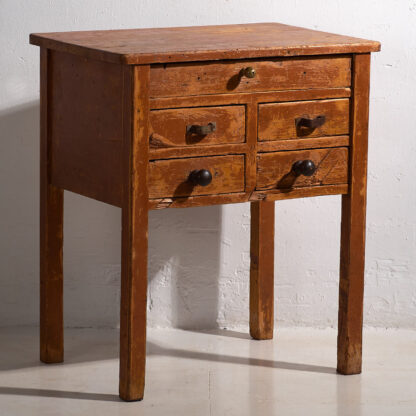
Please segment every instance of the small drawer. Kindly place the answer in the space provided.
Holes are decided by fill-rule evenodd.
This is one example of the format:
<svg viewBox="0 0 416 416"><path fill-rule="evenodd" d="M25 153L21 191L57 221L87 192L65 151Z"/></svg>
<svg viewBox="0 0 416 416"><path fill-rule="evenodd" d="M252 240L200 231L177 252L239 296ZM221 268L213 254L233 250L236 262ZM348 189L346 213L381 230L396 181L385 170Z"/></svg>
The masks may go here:
<svg viewBox="0 0 416 416"><path fill-rule="evenodd" d="M259 154L257 158L257 182L256 189L260 190L273 189L285 189L325 185L342 184L348 183L348 148L344 147L338 148L330 148L309 150L267 153Z"/></svg>
<svg viewBox="0 0 416 416"><path fill-rule="evenodd" d="M245 107L241 105L231 106L205 107L153 110L150 113L150 123L152 130L150 137L150 148L162 148L195 145L209 145L218 144L241 143L245 141Z"/></svg>
<svg viewBox="0 0 416 416"><path fill-rule="evenodd" d="M347 56L332 56L323 58L285 58L265 60L215 61L200 63L170 64L160 64L152 66L150 77L150 96L154 98L159 97L188 96L192 95L270 91L296 89L348 87L351 83L351 59Z"/></svg>
<svg viewBox="0 0 416 416"><path fill-rule="evenodd" d="M149 198L176 197L180 197L241 192L244 191L245 182L244 173L244 155L233 155L229 156L220 156L163 160L155 160L149 162Z"/></svg>
<svg viewBox="0 0 416 416"><path fill-rule="evenodd" d="M259 105L258 132L258 141L267 141L325 136L344 135L349 133L349 99L331 99L327 100L265 104Z"/></svg>

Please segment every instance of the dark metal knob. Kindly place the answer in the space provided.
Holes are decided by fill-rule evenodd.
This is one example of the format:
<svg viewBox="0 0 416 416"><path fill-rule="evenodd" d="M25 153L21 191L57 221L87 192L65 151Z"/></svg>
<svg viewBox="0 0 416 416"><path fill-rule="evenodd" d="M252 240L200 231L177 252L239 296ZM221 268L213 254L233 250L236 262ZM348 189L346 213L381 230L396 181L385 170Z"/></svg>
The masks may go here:
<svg viewBox="0 0 416 416"><path fill-rule="evenodd" d="M210 122L206 125L188 125L186 128L186 132L188 133L200 135L206 135L212 133L216 131L216 122Z"/></svg>
<svg viewBox="0 0 416 416"><path fill-rule="evenodd" d="M312 176L315 172L317 168L313 161L311 160L302 160L294 163L292 167L293 172L298 176L301 175L308 176Z"/></svg>
<svg viewBox="0 0 416 416"><path fill-rule="evenodd" d="M212 175L210 171L206 169L202 169L200 170L195 170L190 173L189 178L190 182L194 184L195 185L205 186L209 185L212 181Z"/></svg>
<svg viewBox="0 0 416 416"><path fill-rule="evenodd" d="M252 67L247 67L242 70L241 75L246 77L249 78L254 78L256 74L256 70Z"/></svg>
<svg viewBox="0 0 416 416"><path fill-rule="evenodd" d="M306 128L312 130L322 126L325 122L326 120L326 116L324 115L319 115L314 118L302 117L300 117L295 119L295 124L297 128Z"/></svg>

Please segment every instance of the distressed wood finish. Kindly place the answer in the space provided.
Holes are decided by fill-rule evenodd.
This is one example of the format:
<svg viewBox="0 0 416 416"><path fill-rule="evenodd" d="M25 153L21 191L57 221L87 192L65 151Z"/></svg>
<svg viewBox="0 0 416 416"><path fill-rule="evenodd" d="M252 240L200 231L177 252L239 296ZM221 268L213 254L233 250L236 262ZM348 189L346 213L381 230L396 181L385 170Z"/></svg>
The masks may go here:
<svg viewBox="0 0 416 416"><path fill-rule="evenodd" d="M246 116L247 136L246 138L248 147L247 151L246 160L246 192L253 192L255 188L256 184L256 170L257 138L257 118L258 112L257 108L257 104L254 100L248 103L246 107Z"/></svg>
<svg viewBox="0 0 416 416"><path fill-rule="evenodd" d="M196 207L212 205L249 202L254 201L272 201L321 196L344 194L348 194L348 184L342 184L340 185L324 185L317 187L293 188L293 189L258 191L247 193L240 193L224 194L204 196L197 196L170 198L157 198L149 200L149 210L158 209Z"/></svg>
<svg viewBox="0 0 416 416"><path fill-rule="evenodd" d="M195 146L164 148L150 148L149 157L151 160L160 159L169 159L186 158L200 156L232 155L246 153L247 151L247 144L227 144L225 145L217 145Z"/></svg>
<svg viewBox="0 0 416 416"><path fill-rule="evenodd" d="M268 91L249 93L233 93L227 94L205 95L177 97L167 97L151 98L150 103L151 109L160 109L184 107L192 107L235 104L245 104L248 102L265 103L272 102L281 102L307 100L314 100L332 98L343 98L351 96L351 88L319 88L317 89L277 91Z"/></svg>
<svg viewBox="0 0 416 416"><path fill-rule="evenodd" d="M258 138L261 141L265 141L326 136L344 135L349 133L349 99L338 99L334 100L310 101L282 103L263 104L259 105ZM325 121L323 125L314 129L300 128L296 126L296 119L303 117L313 119L318 116L325 116Z"/></svg>
<svg viewBox="0 0 416 416"><path fill-rule="evenodd" d="M216 144L241 143L245 141L245 109L243 105L235 106L209 107L154 110L150 112L150 121L152 132L150 136L150 144L151 148L165 148L181 146L203 146ZM216 128L214 132L204 135L187 132L187 126L198 125L207 125L210 123L216 123Z"/></svg>
<svg viewBox="0 0 416 416"><path fill-rule="evenodd" d="M276 151L297 150L302 149L325 148L334 147L349 146L349 136L342 135L340 136L332 136L313 138L291 139L292 140L283 139L285 140L267 141L257 143L257 148L258 152L272 152Z"/></svg>
<svg viewBox="0 0 416 416"><path fill-rule="evenodd" d="M122 66L89 60L69 54L51 51L51 81L54 86L51 91L51 118L50 133L53 144L51 150L52 165L51 180L54 186L105 202L120 206L121 196L122 124L123 107L122 94L123 89Z"/></svg>
<svg viewBox="0 0 416 416"><path fill-rule="evenodd" d="M274 315L274 230L275 226L274 222L275 212L274 202L257 201L251 203L250 267L250 333L253 338L258 340L273 339Z"/></svg>
<svg viewBox="0 0 416 416"><path fill-rule="evenodd" d="M341 241L339 297L338 344L338 355L337 372L344 374L356 374L361 372L362 360L362 333L365 251L366 205L367 147L369 100L370 54L363 54L354 56L354 75L353 82L354 96L352 108L351 131L351 155L349 163L350 185L349 193L342 198Z"/></svg>
<svg viewBox="0 0 416 416"><path fill-rule="evenodd" d="M239 59L265 57L308 55L352 53L372 52L380 50L380 43L372 41L281 24L272 22L251 24L165 28L86 31L30 34L30 43L43 47L77 54L88 58L110 62L129 64L138 64L211 60L216 59Z"/></svg>
<svg viewBox="0 0 416 416"><path fill-rule="evenodd" d="M250 61L229 61L159 65L153 66L151 72L150 93L151 97L163 97L244 92L254 92L276 90L318 88L331 88L349 87L351 80L350 67L351 57L337 56L321 58L303 58ZM253 67L256 71L255 78L248 78L240 75L242 70L247 67Z"/></svg>
<svg viewBox="0 0 416 416"><path fill-rule="evenodd" d="M32 34L29 41L41 46L40 235L40 359L49 364L63 361L63 189L120 207L122 211L119 396L125 401L142 400L145 382L148 234L148 210L247 202L251 202L250 283L250 333L255 340L273 338L274 222L274 201L328 195L342 195L341 255L339 299L338 372L347 375L361 372L365 228L367 140L370 52L379 50L380 43L273 23L176 28ZM312 160L318 168L311 177L294 174L294 162ZM193 184L191 172L207 168L212 174L212 182L205 186ZM299 129L294 122L300 117L312 119L318 116L326 116L324 125ZM187 133L187 126L216 123L216 131L200 131L200 136ZM254 78L242 75L248 66L255 69Z"/></svg>
<svg viewBox="0 0 416 416"><path fill-rule="evenodd" d="M122 236L121 304L120 309L120 376L119 393L121 398L128 401L143 399L145 378L146 344L147 277L148 237L148 185L147 181L148 163L148 138L149 130L148 126L149 100L148 94L149 66L124 67L124 86L123 97L125 108L125 116L123 142L123 180Z"/></svg>
<svg viewBox="0 0 416 416"><path fill-rule="evenodd" d="M331 148L329 149L320 149L286 152L266 153L258 155L257 172L257 190L266 189L288 189L297 187L329 185L348 183L348 148ZM292 169L293 164L300 160L312 160L317 167L316 171L312 176L296 175Z"/></svg>
<svg viewBox="0 0 416 416"><path fill-rule="evenodd" d="M51 105L50 100L51 91L50 74L50 53L42 47L40 53L40 360L46 363L58 363L63 361L64 357L63 330L63 205L63 191L51 184L51 155L50 116Z"/></svg>
<svg viewBox="0 0 416 416"><path fill-rule="evenodd" d="M152 198L215 194L239 192L244 191L244 155L235 155L233 156L224 156L182 159L161 160L151 161L149 164L149 197ZM205 169L210 171L212 175L212 182L206 186L193 185L189 178L190 173L195 170L200 170Z"/></svg>
<svg viewBox="0 0 416 416"><path fill-rule="evenodd" d="M348 194L348 184L340 184L338 185L324 185L311 187L284 189L276 189L264 191L257 191L253 193L250 197L250 201L254 201L258 200L269 201L284 200L289 199L311 197L344 194Z"/></svg>

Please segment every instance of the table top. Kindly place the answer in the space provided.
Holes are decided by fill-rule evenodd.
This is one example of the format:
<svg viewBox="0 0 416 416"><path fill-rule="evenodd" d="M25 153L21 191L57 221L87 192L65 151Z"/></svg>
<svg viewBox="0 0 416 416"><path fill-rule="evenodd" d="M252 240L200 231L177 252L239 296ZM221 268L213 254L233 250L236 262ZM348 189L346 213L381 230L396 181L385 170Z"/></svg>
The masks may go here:
<svg viewBox="0 0 416 416"><path fill-rule="evenodd" d="M50 49L68 52L87 57L115 63L138 64L196 61L224 59L241 59L267 57L375 52L381 49L379 42L344 36L276 23L257 23L251 24L140 29L109 30L45 33L30 34L30 43Z"/></svg>

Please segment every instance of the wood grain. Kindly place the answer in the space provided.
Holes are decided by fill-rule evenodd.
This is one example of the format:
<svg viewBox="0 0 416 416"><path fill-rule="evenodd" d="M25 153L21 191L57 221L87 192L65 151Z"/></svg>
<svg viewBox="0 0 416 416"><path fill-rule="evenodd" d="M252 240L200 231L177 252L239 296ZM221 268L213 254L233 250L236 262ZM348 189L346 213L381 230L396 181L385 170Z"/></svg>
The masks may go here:
<svg viewBox="0 0 416 416"><path fill-rule="evenodd" d="M252 194L249 199L251 201L261 200L264 201L272 201L299 198L322 196L334 195L341 194L347 194L349 189L348 184L339 184L337 185L325 185L309 187L300 188L282 189L275 189L264 191L257 191Z"/></svg>
<svg viewBox="0 0 416 416"><path fill-rule="evenodd" d="M255 339L261 340L273 338L274 317L274 247L275 211L274 202L259 201L251 203L251 223L250 246L250 335Z"/></svg>
<svg viewBox="0 0 416 416"><path fill-rule="evenodd" d="M51 124L50 128L52 144L51 153L52 162L51 169L52 185L114 205L120 206L122 185L121 168L122 116L123 112L122 93L123 89L122 66L118 65L89 60L77 56L59 52L51 52L51 80L52 84L50 109L51 113Z"/></svg>
<svg viewBox="0 0 416 416"><path fill-rule="evenodd" d="M342 135L340 136L332 136L312 138L293 139L289 140L287 139L272 141L262 141L257 144L257 152L271 152L278 151L297 150L304 149L323 148L334 147L349 146L349 136Z"/></svg>
<svg viewBox="0 0 416 416"><path fill-rule="evenodd" d="M348 194L348 184L341 184L339 185L326 185L311 187L287 189L283 190L273 190L257 191L250 193L240 193L222 194L202 196L181 197L175 198L158 198L149 200L149 209L183 208L235 203L239 203L251 201L271 201L310 197L344 194Z"/></svg>
<svg viewBox="0 0 416 416"><path fill-rule="evenodd" d="M194 195L202 195L224 193L240 192L244 191L244 155L231 155L229 156L223 156L196 158L179 159L161 160L151 161L149 164L149 197L152 198L189 196ZM193 170L208 169L212 175L212 182L206 186L193 185L189 179L189 175Z"/></svg>
<svg viewBox="0 0 416 416"><path fill-rule="evenodd" d="M40 53L40 360L46 363L58 363L63 361L64 357L63 328L63 191L51 184L51 156L50 115L51 105L50 100L51 92L50 53L42 47Z"/></svg>
<svg viewBox="0 0 416 416"><path fill-rule="evenodd" d="M241 143L245 141L245 110L244 106L233 106L207 107L154 110L150 112L150 120L152 131L150 138L150 144L151 148L163 148L181 146L202 146L218 144ZM204 135L187 132L187 126L198 125L207 125L210 123L216 123L216 129L214 132Z"/></svg>
<svg viewBox="0 0 416 416"><path fill-rule="evenodd" d="M270 60L246 61L228 61L156 65L151 68L150 97L162 97L229 93L318 88L330 88L349 87L351 80L350 72L351 60L349 56L333 56L322 58L310 58L306 57L289 59L285 58ZM249 66L257 70L254 79L240 76L242 70Z"/></svg>
<svg viewBox="0 0 416 416"><path fill-rule="evenodd" d="M52 49L69 52L93 59L117 63L138 64L224 59L238 59L262 57L309 55L349 53L378 51L380 46L379 42L338 35L276 23L258 23L252 24L144 29L107 30L30 34L30 43Z"/></svg>
<svg viewBox="0 0 416 416"><path fill-rule="evenodd" d="M187 197L161 198L149 199L149 210L172 208L176 208L197 207L223 204L247 202L250 195L244 192L236 192L238 193L219 194L213 195L191 196Z"/></svg>
<svg viewBox="0 0 416 416"><path fill-rule="evenodd" d="M169 148L150 148L149 155L149 159L153 160L158 159L169 159L186 158L198 156L208 156L240 154L248 152L248 145L244 143L245 144L231 144L196 146L173 147Z"/></svg>
<svg viewBox="0 0 416 416"><path fill-rule="evenodd" d="M213 105L246 104L249 102L264 103L310 100L333 98L341 98L350 97L352 91L348 88L323 88L300 90L274 91L268 91L245 93L236 93L209 95L204 95L177 97L167 97L151 98L150 103L152 109L180 108L181 107L195 107Z"/></svg>
<svg viewBox="0 0 416 416"><path fill-rule="evenodd" d="M303 187L328 185L348 183L348 148L330 148L328 149L319 149L296 151L268 153L263 153L258 155L257 172L257 190L266 189L288 189L298 187ZM311 176L295 175L292 169L293 164L300 160L312 160L317 168L315 173Z"/></svg>
<svg viewBox="0 0 416 416"><path fill-rule="evenodd" d="M349 99L337 99L335 100L327 100L298 102L263 104L259 105L258 138L261 141L265 141L289 139L327 136L344 135L349 133ZM323 125L315 129L297 128L296 123L297 118L305 117L309 119L313 119L318 116L325 116L325 121Z"/></svg>
<svg viewBox="0 0 416 416"><path fill-rule="evenodd" d="M246 192L253 192L255 188L256 184L256 168L257 162L256 158L257 152L257 125L258 105L254 100L247 103L246 110L246 135L247 133L246 141L248 147L246 157Z"/></svg>
<svg viewBox="0 0 416 416"><path fill-rule="evenodd" d="M123 77L124 124L123 147L123 194L122 217L122 252L121 277L120 332L120 374L119 393L121 398L126 401L141 400L144 394L146 351L147 272L148 246L148 196L147 177L148 167L149 107L148 86L150 70L148 66L138 66L134 67L125 67Z"/></svg>
<svg viewBox="0 0 416 416"><path fill-rule="evenodd" d="M338 357L337 372L344 374L356 374L361 372L362 358L362 332L364 281L365 253L366 205L367 159L370 64L370 54L354 55L353 97L351 127L351 153L349 169L350 177L350 192L342 198L340 280L339 291L338 347Z"/></svg>

